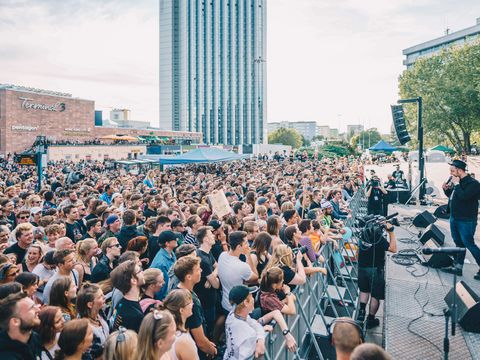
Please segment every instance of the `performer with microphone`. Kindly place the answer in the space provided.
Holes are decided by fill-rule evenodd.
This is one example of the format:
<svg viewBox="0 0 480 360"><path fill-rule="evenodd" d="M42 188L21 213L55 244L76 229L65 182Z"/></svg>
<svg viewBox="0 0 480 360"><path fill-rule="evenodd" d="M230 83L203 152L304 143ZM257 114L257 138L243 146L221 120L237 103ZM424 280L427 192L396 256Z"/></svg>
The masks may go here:
<svg viewBox="0 0 480 360"><path fill-rule="evenodd" d="M479 266L479 269L473 279L480 280L480 248L475 244L474 237L477 224L478 210L480 195L480 183L466 173L467 164L460 160L455 160L450 164L450 178L442 186L445 194L449 197L450 219L450 226L451 234L456 246L460 248L465 248L470 251ZM451 273L462 276L464 260L466 255L465 251L461 251L456 254L456 263L454 267L442 269L444 272Z"/></svg>

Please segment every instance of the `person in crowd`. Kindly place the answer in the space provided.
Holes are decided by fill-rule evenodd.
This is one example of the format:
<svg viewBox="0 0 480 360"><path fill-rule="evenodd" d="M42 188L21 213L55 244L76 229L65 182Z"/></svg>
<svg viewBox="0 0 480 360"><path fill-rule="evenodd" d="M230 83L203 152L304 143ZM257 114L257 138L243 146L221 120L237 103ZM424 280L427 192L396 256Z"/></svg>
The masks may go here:
<svg viewBox="0 0 480 360"><path fill-rule="evenodd" d="M118 265L111 273L110 276L114 287L122 292L123 296L122 299L115 308L113 316L114 320L113 330L118 330L120 326L133 330L138 332L144 316L142 309L139 302L140 294L140 288L144 283L143 271L139 264L132 260L128 260Z"/></svg>
<svg viewBox="0 0 480 360"><path fill-rule="evenodd" d="M18 264L22 263L26 254L28 247L32 244L33 240L33 226L27 222L17 226L14 232L17 242L5 249L3 253L6 254L12 253L16 255L16 263Z"/></svg>
<svg viewBox="0 0 480 360"><path fill-rule="evenodd" d="M77 262L73 268L78 272L80 279L80 283L87 281L91 281L92 271L97 263L97 255L101 254L101 250L98 246L96 240L89 238L77 242L76 247Z"/></svg>
<svg viewBox="0 0 480 360"><path fill-rule="evenodd" d="M75 243L82 239L83 235L82 234L81 228L78 222L79 218L79 214L78 209L76 205L68 205L63 208L63 212L66 218L65 222L66 230L66 236L72 240Z"/></svg>
<svg viewBox="0 0 480 360"><path fill-rule="evenodd" d="M47 247L47 252L52 250L56 250L56 243L60 236L60 226L57 224L50 224L45 228L45 232L47 239L48 242Z"/></svg>
<svg viewBox="0 0 480 360"><path fill-rule="evenodd" d="M176 338L171 350L172 359L185 360L198 360L197 346L190 333L185 325L188 318L193 315L193 302L192 297L189 291L181 289L177 289L169 293L165 299L163 306L164 309L169 311L173 316L175 320L177 330L176 333Z"/></svg>
<svg viewBox="0 0 480 360"><path fill-rule="evenodd" d="M375 344L371 343L365 343L356 347L350 356L349 360L392 360L392 357L383 349L379 346Z"/></svg>
<svg viewBox="0 0 480 360"><path fill-rule="evenodd" d="M284 284L284 275L282 270L278 267L273 267L267 270L266 270L261 279L260 288L260 303L263 314L267 313L271 311L278 310L283 314L288 315L292 315L296 314L296 309L295 302L296 298L288 286Z"/></svg>
<svg viewBox="0 0 480 360"><path fill-rule="evenodd" d="M89 238L93 239L98 240L102 233L102 224L101 220L95 217L88 219L86 223L86 232L83 237L83 239L87 239Z"/></svg>
<svg viewBox="0 0 480 360"><path fill-rule="evenodd" d="M217 315L216 307L217 301L217 294L220 287L220 281L218 277L217 264L211 252L212 247L215 243L215 238L212 232L212 227L204 226L199 228L197 234L197 238L200 245L196 252L201 261L200 263L201 269L201 281L195 285L194 290L201 302L205 317L207 328L207 333L211 336L213 332L214 325L216 321Z"/></svg>
<svg viewBox="0 0 480 360"><path fill-rule="evenodd" d="M341 190L337 189L336 189L331 192L331 197L330 201L332 205L333 209L332 215L334 219L343 220L344 220L349 216L349 212L347 211L342 210L341 206L342 198L343 198Z"/></svg>
<svg viewBox="0 0 480 360"><path fill-rule="evenodd" d="M281 240L285 243L287 243L284 232L288 225L289 226L298 224L299 216L295 209L290 209L288 210L283 211L283 218L285 222L280 229L279 235Z"/></svg>
<svg viewBox="0 0 480 360"><path fill-rule="evenodd" d="M42 350L41 360L42 359L54 360L55 352L59 349L58 344L58 339L60 334L63 329L65 322L60 308L55 306L45 306L40 310L39 314L40 324L33 329L40 335Z"/></svg>
<svg viewBox="0 0 480 360"><path fill-rule="evenodd" d="M37 304L41 303L37 297L36 298L36 294L39 284L39 279L38 275L28 272L24 272L15 277L15 282L21 283L23 287L23 290L27 295L30 298Z"/></svg>
<svg viewBox="0 0 480 360"><path fill-rule="evenodd" d="M101 356L103 351L103 345L106 341L109 334L109 327L102 315L103 307L105 304L105 300L103 292L99 286L95 284L85 283L77 294L76 307L79 317L87 319L89 321L93 331L93 338L92 345L88 351L91 357L95 359Z"/></svg>
<svg viewBox="0 0 480 360"><path fill-rule="evenodd" d="M272 237L272 241L270 247L272 251L279 245L284 244L283 240L280 237L280 230L282 226L282 222L280 217L276 215L273 215L268 218L267 223L267 230L268 234Z"/></svg>
<svg viewBox="0 0 480 360"><path fill-rule="evenodd" d="M75 319L65 324L58 339L58 349L55 354L55 360L81 360L83 354L85 354L92 345L93 337L93 330L87 319Z"/></svg>
<svg viewBox="0 0 480 360"><path fill-rule="evenodd" d="M138 337L137 333L131 330L127 330L125 327L120 327L119 330L114 332L110 334L105 344L104 349L104 360L132 360L138 358L137 354L138 348Z"/></svg>
<svg viewBox="0 0 480 360"><path fill-rule="evenodd" d="M243 284L244 283L253 283L258 282L258 275L256 267L253 262L250 252L250 248L246 236L246 232L240 231L236 231L230 234L228 241L230 247L230 251L222 253L219 258L218 265L218 276L222 285L222 299L221 303L226 316L232 309L228 296L230 291L234 286ZM248 259L246 263L240 260L240 255L244 255Z"/></svg>
<svg viewBox="0 0 480 360"><path fill-rule="evenodd" d="M303 263L302 261L303 255L301 251L297 251L295 256L293 253L293 250L286 245L280 245L273 252L271 257L264 270L265 271L272 267L279 267L283 271L284 275L284 283L288 285L292 290L298 285L303 285L306 281L306 275Z"/></svg>
<svg viewBox="0 0 480 360"><path fill-rule="evenodd" d="M55 243L55 249L56 251L69 250L75 250L75 244L69 237L63 236L59 238L58 239ZM60 226L60 229L62 229L62 226Z"/></svg>
<svg viewBox="0 0 480 360"><path fill-rule="evenodd" d="M43 247L38 243L32 243L28 248L26 255L24 259L19 266L22 272L32 272L37 265L41 262L43 255Z"/></svg>
<svg viewBox="0 0 480 360"><path fill-rule="evenodd" d="M33 329L41 324L38 316L39 310L33 301L23 292L17 292L9 295L0 301L0 356L2 359L35 360L41 356L42 348L40 337Z"/></svg>
<svg viewBox="0 0 480 360"><path fill-rule="evenodd" d="M12 282L13 282L20 272L20 270L18 266L11 262L7 262L0 265L0 284L6 284Z"/></svg>
<svg viewBox="0 0 480 360"><path fill-rule="evenodd" d="M181 258L185 256L189 256L196 257L196 247L192 244L184 244L180 246L175 250L175 256L176 254L177 261ZM179 282L178 278L175 275L174 271L174 267L172 266L169 271L168 274L168 288L167 293L171 292L170 291L178 286Z"/></svg>
<svg viewBox="0 0 480 360"><path fill-rule="evenodd" d="M162 305L161 301L155 299L155 294L158 293L165 283L163 272L161 270L154 268L149 268L144 271L144 283L141 288L142 294L140 300L140 305L144 314L146 314Z"/></svg>
<svg viewBox="0 0 480 360"><path fill-rule="evenodd" d="M332 345L334 346L337 360L347 360L351 359L351 355L355 348L362 344L363 340L362 329L361 324L357 324L353 319L345 317L341 317L336 319L330 327L329 331L331 332Z"/></svg>
<svg viewBox="0 0 480 360"><path fill-rule="evenodd" d="M259 232L255 237L252 248L250 253L251 255L252 261L257 271L259 277L261 277L263 271L270 258L269 250L271 246L272 242L272 236L266 232Z"/></svg>
<svg viewBox="0 0 480 360"><path fill-rule="evenodd" d="M56 251L54 255L54 260L57 266L57 270L53 276L51 276L45 286L43 293L43 298L44 304L49 304L50 296L50 292L54 281L63 276L66 276L72 279L74 285L78 288L80 284L78 272L74 269L75 259L75 252L72 250L62 250L60 251Z"/></svg>
<svg viewBox="0 0 480 360"><path fill-rule="evenodd" d="M144 198L145 206L146 204L143 215L144 214L145 219L147 219L151 217L156 217L157 215L157 203L155 197L156 196L149 195Z"/></svg>
<svg viewBox="0 0 480 360"><path fill-rule="evenodd" d="M173 316L167 311L163 311L155 310L155 311L147 315L142 323L138 338L138 358L144 360L171 360L169 352L176 339L176 326Z"/></svg>
<svg viewBox="0 0 480 360"><path fill-rule="evenodd" d="M33 270L32 273L37 275L39 278L39 286L37 290L36 296L38 300L42 303L44 303L43 294L45 286L48 281L55 273L56 263L55 265L54 257L55 251L50 251L45 254L42 262L37 265Z"/></svg>
<svg viewBox="0 0 480 360"><path fill-rule="evenodd" d="M99 243L100 247L104 240L105 240L111 237L116 237L118 234L121 228L121 222L120 218L116 215L112 214L107 217L107 218L105 222L106 227L106 231L100 236L98 240L98 245Z"/></svg>
<svg viewBox="0 0 480 360"><path fill-rule="evenodd" d="M174 264L176 260L174 249L177 247L178 243L177 242L178 238L174 231L166 230L161 232L158 238L158 241L161 247L151 263L151 268L156 268L161 270L164 276L165 283L160 291L157 295L158 299L162 300L166 295L168 287L168 273L170 269Z"/></svg>
<svg viewBox="0 0 480 360"><path fill-rule="evenodd" d="M132 239L141 235L137 229L137 224L136 213L132 210L126 210L123 214L122 218L123 222L123 226L121 228L117 238L124 251L127 250L128 242Z"/></svg>
<svg viewBox="0 0 480 360"><path fill-rule="evenodd" d="M104 186L104 191L98 199L104 202L109 206L111 205L112 200L112 196L115 191L113 187L108 184Z"/></svg>
<svg viewBox="0 0 480 360"><path fill-rule="evenodd" d="M258 358L264 355L265 351L265 341L266 333L261 324L251 318L249 314L254 310L254 300L252 293L257 288L249 288L243 285L238 285L231 288L229 292L229 300L232 310L229 314L226 320L226 337L227 347L225 353L224 360L243 359Z"/></svg>
<svg viewBox="0 0 480 360"><path fill-rule="evenodd" d="M380 215L384 215L383 210L383 201L384 197L387 193L383 185L378 176L374 175L371 180L367 183L366 188L366 196L368 200L367 210L368 214Z"/></svg>
<svg viewBox="0 0 480 360"><path fill-rule="evenodd" d="M191 215L187 220L186 225L188 230L188 234L185 237L185 244L192 244L196 246L197 248L199 247L199 243L197 238L197 234L198 230L202 225L203 227L203 222L200 217L201 216L195 215Z"/></svg>
<svg viewBox="0 0 480 360"><path fill-rule="evenodd" d="M91 281L97 283L108 279L112 270L115 267L117 259L118 259L121 253L121 246L118 241L115 237L105 239L101 246L102 256L93 269L91 275Z"/></svg>
<svg viewBox="0 0 480 360"><path fill-rule="evenodd" d="M77 296L77 287L70 277L66 276L61 276L54 281L51 289L50 296L49 305L54 306L58 306L62 311L62 316L64 317L65 323L77 317L77 313L75 307L74 301Z"/></svg>
<svg viewBox="0 0 480 360"><path fill-rule="evenodd" d="M161 246L159 239L160 235L165 231L171 231L171 220L166 216L157 216L155 224L155 232L149 236L148 243L148 254L150 265L153 261L153 260L159 251Z"/></svg>
<svg viewBox="0 0 480 360"><path fill-rule="evenodd" d="M187 290L190 292L193 302L192 314L186 321L185 326L190 330L192 335L199 350L199 355L201 359L207 359L207 354L212 357L216 355L217 353L216 345L208 339L204 313L201 304L200 300L194 290L194 286L201 281L201 273L200 260L198 257L188 256L184 256L175 263L174 268L175 274L179 280L178 288Z"/></svg>

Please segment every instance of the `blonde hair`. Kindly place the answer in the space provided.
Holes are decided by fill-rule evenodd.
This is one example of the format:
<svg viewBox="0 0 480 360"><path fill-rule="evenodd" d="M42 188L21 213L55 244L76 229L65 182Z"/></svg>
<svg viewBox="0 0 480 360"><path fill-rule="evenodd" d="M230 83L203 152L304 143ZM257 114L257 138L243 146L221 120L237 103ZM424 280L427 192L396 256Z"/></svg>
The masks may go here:
<svg viewBox="0 0 480 360"><path fill-rule="evenodd" d="M157 310L150 313L144 317L140 327L138 339L138 345L139 351L137 355L137 359L148 360L158 360L158 350L156 343L160 340L164 340L168 333L168 329L171 323L174 323L174 317L167 311L159 311Z"/></svg>
<svg viewBox="0 0 480 360"><path fill-rule="evenodd" d="M140 358L137 355L138 336L135 332L131 330L122 331L125 338L123 341L119 341L119 337L120 331L116 331L110 334L105 343L104 352L104 360L127 360Z"/></svg>
<svg viewBox="0 0 480 360"><path fill-rule="evenodd" d="M291 248L284 244L276 246L273 251L272 255L264 270L267 271L271 268L276 266L278 267L287 266L293 269L293 260L292 256L293 252L292 252Z"/></svg>
<svg viewBox="0 0 480 360"><path fill-rule="evenodd" d="M286 202L282 203L281 208L281 212L283 213L287 210L291 210L295 209L294 204L290 201L284 201Z"/></svg>
<svg viewBox="0 0 480 360"><path fill-rule="evenodd" d="M88 239L81 240L77 242L76 247L76 251L78 255L79 256L77 257L86 263L90 260L87 257L88 252L92 249L95 244L97 244L96 240L90 238L86 238Z"/></svg>

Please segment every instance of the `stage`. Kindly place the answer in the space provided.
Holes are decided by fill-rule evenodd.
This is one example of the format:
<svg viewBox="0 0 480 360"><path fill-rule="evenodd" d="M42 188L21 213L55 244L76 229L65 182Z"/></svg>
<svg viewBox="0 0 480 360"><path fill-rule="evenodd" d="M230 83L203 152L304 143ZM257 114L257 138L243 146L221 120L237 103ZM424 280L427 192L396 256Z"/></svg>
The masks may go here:
<svg viewBox="0 0 480 360"><path fill-rule="evenodd" d="M453 275L444 273L439 270L423 266L418 263L409 267L400 265L394 262L390 253L386 263L386 297L383 309L383 329L371 329L367 335L375 337L375 333L383 335L383 345L394 359L443 359L444 318L443 309L447 307L444 298L453 285ZM398 218L403 225L395 230L398 243L398 250L419 248L420 243L405 243L411 237L417 238L418 230L414 227L408 228L413 234L406 230L409 222L408 218L412 218L421 211L429 210L432 214L436 207L418 207L390 204L388 213L399 212ZM450 353L449 359L465 360L469 359L480 360L480 334L466 332L457 325L457 332L455 337L450 336ZM476 294L480 296L480 281L472 279L478 268L471 254L467 250L467 259L469 263L464 265L463 276L457 278L457 281L463 280L471 287ZM454 246L450 233L448 220L438 219L435 223L445 235L445 246ZM480 229L477 229L476 236L477 244L480 240ZM419 333L424 339L412 333Z"/></svg>

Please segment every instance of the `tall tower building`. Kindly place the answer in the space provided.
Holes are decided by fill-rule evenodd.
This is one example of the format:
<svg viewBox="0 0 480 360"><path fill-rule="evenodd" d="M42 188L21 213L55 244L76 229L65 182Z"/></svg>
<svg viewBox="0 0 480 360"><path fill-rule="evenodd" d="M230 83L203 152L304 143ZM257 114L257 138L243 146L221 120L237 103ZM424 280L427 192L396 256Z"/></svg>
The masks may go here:
<svg viewBox="0 0 480 360"><path fill-rule="evenodd" d="M231 145L261 143L266 142L266 0L160 0L159 74L160 88L160 128L181 131L197 131L203 133L203 141L208 144L227 144Z"/></svg>

